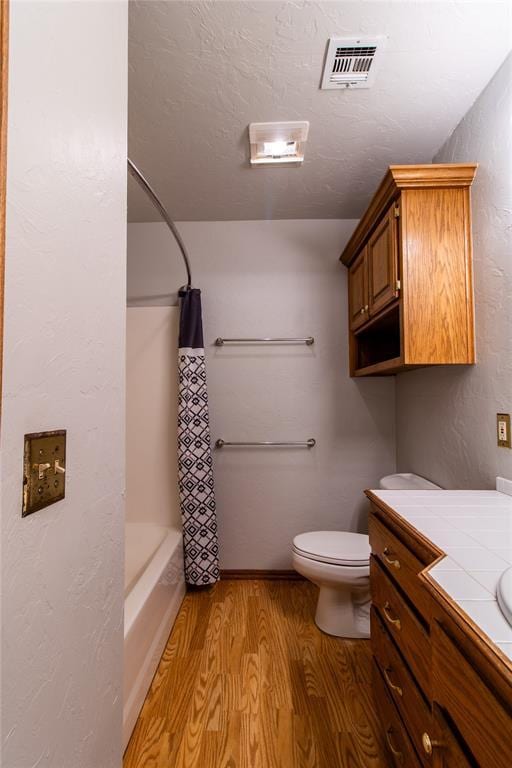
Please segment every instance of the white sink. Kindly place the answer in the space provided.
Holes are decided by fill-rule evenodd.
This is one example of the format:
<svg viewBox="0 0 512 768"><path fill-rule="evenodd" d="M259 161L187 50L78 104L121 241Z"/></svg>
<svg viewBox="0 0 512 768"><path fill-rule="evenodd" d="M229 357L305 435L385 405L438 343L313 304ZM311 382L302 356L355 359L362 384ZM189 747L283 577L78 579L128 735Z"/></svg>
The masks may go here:
<svg viewBox="0 0 512 768"><path fill-rule="evenodd" d="M498 603L508 623L512 625L512 568L508 568L502 575L498 584L497 591L497 597Z"/></svg>

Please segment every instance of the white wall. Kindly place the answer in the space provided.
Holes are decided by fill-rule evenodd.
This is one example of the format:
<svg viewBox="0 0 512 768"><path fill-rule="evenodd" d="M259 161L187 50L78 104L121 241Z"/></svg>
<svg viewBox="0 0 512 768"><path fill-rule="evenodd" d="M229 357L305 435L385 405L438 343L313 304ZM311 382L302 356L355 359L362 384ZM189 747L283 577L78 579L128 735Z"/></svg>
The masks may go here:
<svg viewBox="0 0 512 768"><path fill-rule="evenodd" d="M314 450L266 449L223 450L215 452L215 470L222 568L289 569L292 537L297 533L309 529L333 528L350 530L365 529L366 517L362 489L376 484L378 477L395 469L394 418L394 379L352 380L348 376L346 272L337 259L356 222L331 220L299 221L271 221L180 223L179 227L190 253L195 286L203 290L203 314L208 371L212 437L236 440L302 440L313 436L318 441ZM158 223L128 225L128 297L171 295L186 280L181 261L165 225ZM215 337L303 336L314 335L315 346L214 347Z"/></svg>
<svg viewBox="0 0 512 768"><path fill-rule="evenodd" d="M512 412L512 55L507 60L435 158L433 162L455 162L476 161L480 164L472 190L477 365L473 367L452 367L408 372L397 377L397 419L398 465L400 470L417 472L448 488L494 488L496 474L512 478L512 451L496 445L496 412Z"/></svg>
<svg viewBox="0 0 512 768"><path fill-rule="evenodd" d="M126 355L126 521L131 522L150 522L158 525L181 529L177 468L178 342L179 308L158 306L128 308L127 315Z"/></svg>
<svg viewBox="0 0 512 768"><path fill-rule="evenodd" d="M10 16L10 34L4 384L1 442L2 452L2 739L1 763L4 768L121 768L123 595L124 377L126 189L127 11L126 2L12 2ZM68 429L66 499L25 519L21 519L23 433L57 428Z"/></svg>

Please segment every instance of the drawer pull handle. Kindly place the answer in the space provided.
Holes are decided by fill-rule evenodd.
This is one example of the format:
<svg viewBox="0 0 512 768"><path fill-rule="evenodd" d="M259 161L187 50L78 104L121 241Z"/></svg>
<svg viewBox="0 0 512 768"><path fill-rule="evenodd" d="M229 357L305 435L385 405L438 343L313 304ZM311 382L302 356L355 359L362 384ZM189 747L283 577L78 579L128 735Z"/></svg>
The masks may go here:
<svg viewBox="0 0 512 768"><path fill-rule="evenodd" d="M389 623L395 626L399 630L401 630L401 622L399 618L393 618L389 612L391 608L390 604L387 600L383 607L383 612L386 619Z"/></svg>
<svg viewBox="0 0 512 768"><path fill-rule="evenodd" d="M399 761L399 762L403 764L403 754L401 751L397 750L392 741L392 737L393 731L392 727L389 727L386 731L386 737L388 745L392 753Z"/></svg>
<svg viewBox="0 0 512 768"><path fill-rule="evenodd" d="M443 746L442 742L436 741L437 740L432 740L427 732L422 733L422 745L426 754L430 756L433 752L433 748L437 747L441 747Z"/></svg>
<svg viewBox="0 0 512 768"><path fill-rule="evenodd" d="M393 668L389 667L383 669L384 676L387 683L390 688L395 691L401 698L403 695L403 689L399 686L393 683L390 678L390 674Z"/></svg>
<svg viewBox="0 0 512 768"><path fill-rule="evenodd" d="M400 569L401 565L399 560L389 557L390 552L388 548L389 547L385 547L383 551L383 559L391 566L397 569Z"/></svg>

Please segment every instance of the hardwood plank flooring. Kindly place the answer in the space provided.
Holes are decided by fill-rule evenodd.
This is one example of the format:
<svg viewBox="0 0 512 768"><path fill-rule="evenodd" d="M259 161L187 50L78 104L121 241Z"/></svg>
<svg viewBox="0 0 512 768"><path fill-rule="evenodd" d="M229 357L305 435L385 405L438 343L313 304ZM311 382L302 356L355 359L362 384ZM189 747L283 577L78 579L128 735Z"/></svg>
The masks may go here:
<svg viewBox="0 0 512 768"><path fill-rule="evenodd" d="M210 590L187 593L124 757L124 768L388 768L389 764L379 729L371 690L369 641L336 639L321 633L313 622L317 589L307 581L223 580Z"/></svg>

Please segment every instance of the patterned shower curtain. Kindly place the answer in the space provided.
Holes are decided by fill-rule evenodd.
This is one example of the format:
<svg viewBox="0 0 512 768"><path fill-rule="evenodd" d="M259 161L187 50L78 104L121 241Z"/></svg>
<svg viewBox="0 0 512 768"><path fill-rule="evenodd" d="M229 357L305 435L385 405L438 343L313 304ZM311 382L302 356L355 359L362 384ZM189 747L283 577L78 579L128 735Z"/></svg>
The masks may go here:
<svg viewBox="0 0 512 768"><path fill-rule="evenodd" d="M179 345L179 396L178 419L178 469L185 558L185 577L188 584L201 586L215 583L219 578L217 523L213 473L213 466L210 437L205 358L204 353L200 289L187 289L180 292L181 302Z"/></svg>

